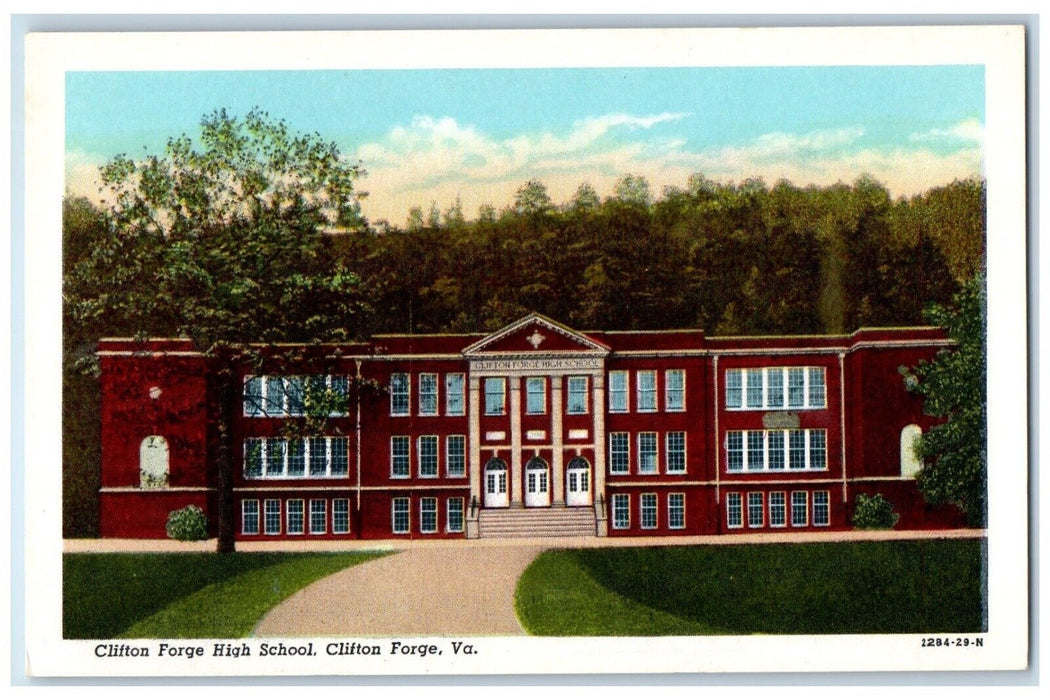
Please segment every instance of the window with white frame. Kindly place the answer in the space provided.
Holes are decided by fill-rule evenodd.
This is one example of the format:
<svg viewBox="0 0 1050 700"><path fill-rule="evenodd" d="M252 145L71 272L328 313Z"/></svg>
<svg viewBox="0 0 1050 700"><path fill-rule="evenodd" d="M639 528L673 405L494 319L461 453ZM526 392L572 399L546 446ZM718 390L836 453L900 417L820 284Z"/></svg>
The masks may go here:
<svg viewBox="0 0 1050 700"><path fill-rule="evenodd" d="M766 455L765 450L765 431L748 431L746 435L747 439L747 469L750 471L761 470L765 468L765 459Z"/></svg>
<svg viewBox="0 0 1050 700"><path fill-rule="evenodd" d="M464 374L460 373L451 373L445 375L445 383L446 415L453 416L461 416L465 414L465 403L464 399L465 383Z"/></svg>
<svg viewBox="0 0 1050 700"><path fill-rule="evenodd" d="M762 368L730 368L725 371L726 390L725 405L729 410L784 409L817 409L826 407L825 367L766 367Z"/></svg>
<svg viewBox="0 0 1050 700"><path fill-rule="evenodd" d="M642 529L655 529L658 523L657 512L658 507L657 502L657 495L654 493L642 493L640 499L640 525Z"/></svg>
<svg viewBox="0 0 1050 700"><path fill-rule="evenodd" d="M311 499L309 507L310 509L310 534L323 534L327 532L327 501L323 499Z"/></svg>
<svg viewBox="0 0 1050 700"><path fill-rule="evenodd" d="M264 502L264 530L266 535L276 535L281 533L281 501L277 499L266 499Z"/></svg>
<svg viewBox="0 0 1050 700"><path fill-rule="evenodd" d="M764 524L764 516L763 493L759 492L747 493L748 517L748 528L761 528Z"/></svg>
<svg viewBox="0 0 1050 700"><path fill-rule="evenodd" d="M638 472L644 474L657 473L658 469L658 459L657 436L655 432L640 432L638 436Z"/></svg>
<svg viewBox="0 0 1050 700"><path fill-rule="evenodd" d="M345 375L311 375L307 376L246 376L243 383L243 415L247 417L299 417L307 414L313 406L326 406L328 415L335 416L346 415L348 410L347 402L349 382Z"/></svg>
<svg viewBox="0 0 1050 700"><path fill-rule="evenodd" d="M727 520L727 526L734 529L743 527L742 495L739 493L728 493L726 496Z"/></svg>
<svg viewBox="0 0 1050 700"><path fill-rule="evenodd" d="M609 372L609 413L624 413L629 411L629 372L620 370Z"/></svg>
<svg viewBox="0 0 1050 700"><path fill-rule="evenodd" d="M492 416L505 414L506 379L502 377L486 377L484 383L485 405L485 415Z"/></svg>
<svg viewBox="0 0 1050 700"><path fill-rule="evenodd" d="M806 469L806 431L802 430L792 430L788 432L789 446L789 469Z"/></svg>
<svg viewBox="0 0 1050 700"><path fill-rule="evenodd" d="M420 499L420 531L427 534L436 533L438 529L437 522L437 498L431 497L424 497Z"/></svg>
<svg viewBox="0 0 1050 700"><path fill-rule="evenodd" d="M829 497L830 495L828 491L815 491L813 494L813 516L812 521L814 526L827 526L830 524Z"/></svg>
<svg viewBox="0 0 1050 700"><path fill-rule="evenodd" d="M299 535L304 534L304 501L301 499L289 499L286 503L286 532L290 535Z"/></svg>
<svg viewBox="0 0 1050 700"><path fill-rule="evenodd" d="M685 495L682 493L670 493L668 496L668 529L685 529Z"/></svg>
<svg viewBox="0 0 1050 700"><path fill-rule="evenodd" d="M791 493L791 525L794 527L805 527L808 523L808 493L803 491L797 491Z"/></svg>
<svg viewBox="0 0 1050 700"><path fill-rule="evenodd" d="M406 534L410 532L410 499L406 497L398 497L392 499L392 532L395 534Z"/></svg>
<svg viewBox="0 0 1050 700"><path fill-rule="evenodd" d="M668 474L683 473L686 471L686 436L685 432L672 431L666 434L666 470Z"/></svg>
<svg viewBox="0 0 1050 700"><path fill-rule="evenodd" d="M636 400L636 410L639 412L655 412L657 409L657 398L656 375L655 370L639 370L636 375L636 389L637 393Z"/></svg>
<svg viewBox="0 0 1050 700"><path fill-rule="evenodd" d="M526 413L530 415L540 415L546 413L546 378L542 377L528 377L526 380Z"/></svg>
<svg viewBox="0 0 1050 700"><path fill-rule="evenodd" d="M630 526L630 505L629 494L614 494L612 497L612 516L614 529L628 529Z"/></svg>
<svg viewBox="0 0 1050 700"><path fill-rule="evenodd" d="M446 531L450 533L459 533L463 532L464 524L464 498L460 497L447 498L447 514Z"/></svg>
<svg viewBox="0 0 1050 700"><path fill-rule="evenodd" d="M588 382L588 378L584 376L578 376L574 377L568 377L567 382L568 389L567 406L567 414L584 414L588 412L588 400L587 396Z"/></svg>
<svg viewBox="0 0 1050 700"><path fill-rule="evenodd" d="M727 470L731 472L742 471L744 466L744 431L727 431L726 437Z"/></svg>
<svg viewBox="0 0 1050 700"><path fill-rule="evenodd" d="M391 436L391 478L408 478L410 475L410 445L408 436Z"/></svg>
<svg viewBox="0 0 1050 700"><path fill-rule="evenodd" d="M773 492L769 494L769 525L774 528L786 526L786 494L783 492Z"/></svg>
<svg viewBox="0 0 1050 700"><path fill-rule="evenodd" d="M434 435L425 435L418 438L418 462L419 476L425 478L434 478L438 476L438 437Z"/></svg>
<svg viewBox="0 0 1050 700"><path fill-rule="evenodd" d="M285 401L286 395L284 387L286 385L281 377L270 376L265 378L263 385L265 393L264 408L265 415L272 417L276 417L285 415Z"/></svg>
<svg viewBox="0 0 1050 700"><path fill-rule="evenodd" d="M419 415L424 416L434 416L438 415L438 375L433 373L421 373L418 378L419 388Z"/></svg>
<svg viewBox="0 0 1050 700"><path fill-rule="evenodd" d="M330 438L325 438L329 456L328 460L329 472L330 476L347 476L349 468L349 460L348 437L332 437Z"/></svg>
<svg viewBox="0 0 1050 700"><path fill-rule="evenodd" d="M727 470L731 472L748 471L783 471L786 465L792 470L823 471L827 469L827 442L826 431L821 429L726 431L725 442Z"/></svg>
<svg viewBox="0 0 1050 700"><path fill-rule="evenodd" d="M306 463L307 441L303 439L290 439L287 444L287 475L290 477L302 477L306 472Z"/></svg>
<svg viewBox="0 0 1050 700"><path fill-rule="evenodd" d="M410 390L409 375L406 373L392 373L390 379L390 384L389 388L390 396L390 416L406 416L410 415Z"/></svg>
<svg viewBox="0 0 1050 700"><path fill-rule="evenodd" d="M609 468L611 474L627 474L630 470L630 447L629 434L625 432L611 432L609 435Z"/></svg>
<svg viewBox="0 0 1050 700"><path fill-rule="evenodd" d="M446 437L446 473L448 477L461 477L465 476L465 436L461 435L450 435Z"/></svg>
<svg viewBox="0 0 1050 700"><path fill-rule="evenodd" d="M345 534L350 532L349 503L349 499L343 498L338 498L332 500L332 530L333 534Z"/></svg>
<svg viewBox="0 0 1050 700"><path fill-rule="evenodd" d="M679 412L685 410L685 370L681 369L673 369L665 371L665 401L664 410L670 412Z"/></svg>
<svg viewBox="0 0 1050 700"><path fill-rule="evenodd" d="M245 535L255 535L259 534L259 527L260 523L259 518L259 501L256 499L246 499L241 502L242 519L241 532Z"/></svg>
<svg viewBox="0 0 1050 700"><path fill-rule="evenodd" d="M344 437L317 437L304 438L247 438L244 442L244 477L250 479L345 478L348 474L348 439Z"/></svg>
<svg viewBox="0 0 1050 700"><path fill-rule="evenodd" d="M268 438L264 441L265 454L265 476L269 478L278 478L286 474L286 448L287 440L274 437Z"/></svg>

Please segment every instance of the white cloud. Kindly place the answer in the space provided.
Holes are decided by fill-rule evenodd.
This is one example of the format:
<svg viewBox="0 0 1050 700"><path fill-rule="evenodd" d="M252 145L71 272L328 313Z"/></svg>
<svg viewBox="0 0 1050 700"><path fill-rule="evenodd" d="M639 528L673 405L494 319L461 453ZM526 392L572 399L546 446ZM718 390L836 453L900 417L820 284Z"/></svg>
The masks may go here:
<svg viewBox="0 0 1050 700"><path fill-rule="evenodd" d="M976 119L969 119L958 123L946 129L935 128L922 132L914 133L909 136L909 140L913 142L940 142L951 141L978 144L982 142L984 133L983 125Z"/></svg>

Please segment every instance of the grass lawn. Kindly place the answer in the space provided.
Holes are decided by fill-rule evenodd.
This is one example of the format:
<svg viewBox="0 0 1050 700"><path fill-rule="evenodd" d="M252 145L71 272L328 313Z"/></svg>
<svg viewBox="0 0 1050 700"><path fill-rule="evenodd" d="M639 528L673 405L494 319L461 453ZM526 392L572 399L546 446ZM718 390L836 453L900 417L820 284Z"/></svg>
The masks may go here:
<svg viewBox="0 0 1050 700"><path fill-rule="evenodd" d="M632 636L712 634L829 634L975 632L986 630L984 540L921 540L917 541L669 547L605 548L548 551L536 559L518 581L516 611L525 629L532 634L556 636Z"/></svg>
<svg viewBox="0 0 1050 700"><path fill-rule="evenodd" d="M225 555L209 553L177 554L66 554L63 558L63 635L67 640L124 637L154 637L177 638L238 637L247 635L265 612L302 587L329 574L376 557L382 553L364 552L356 553L240 553Z"/></svg>

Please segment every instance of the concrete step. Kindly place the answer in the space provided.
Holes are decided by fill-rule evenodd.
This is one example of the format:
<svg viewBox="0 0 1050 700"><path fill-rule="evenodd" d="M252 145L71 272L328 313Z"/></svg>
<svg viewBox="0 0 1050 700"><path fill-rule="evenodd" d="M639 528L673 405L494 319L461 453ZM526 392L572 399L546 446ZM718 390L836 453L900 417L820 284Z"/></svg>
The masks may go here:
<svg viewBox="0 0 1050 700"><path fill-rule="evenodd" d="M492 509L482 510L479 514L479 536L484 537L512 538L517 537L583 537L595 535L594 511L592 507L560 508L532 508Z"/></svg>

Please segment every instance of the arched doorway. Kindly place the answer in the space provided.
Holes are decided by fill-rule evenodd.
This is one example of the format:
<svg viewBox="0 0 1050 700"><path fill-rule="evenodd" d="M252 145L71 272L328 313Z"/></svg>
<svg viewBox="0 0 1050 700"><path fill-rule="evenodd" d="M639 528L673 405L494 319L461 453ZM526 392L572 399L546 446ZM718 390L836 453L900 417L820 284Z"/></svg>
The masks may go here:
<svg viewBox="0 0 1050 700"><path fill-rule="evenodd" d="M499 507L508 507L509 503L508 488L508 471L506 462L494 456L486 464L484 468L484 481L485 487L484 504L486 508Z"/></svg>
<svg viewBox="0 0 1050 700"><path fill-rule="evenodd" d="M589 463L585 458L577 456L568 463L566 470L566 506L589 506L591 502L591 468Z"/></svg>
<svg viewBox="0 0 1050 700"><path fill-rule="evenodd" d="M155 435L146 437L140 445L140 488L164 488L168 486L169 472L169 454L168 443L164 437Z"/></svg>
<svg viewBox="0 0 1050 700"><path fill-rule="evenodd" d="M525 507L545 507L550 505L550 489L549 468L547 462L538 456L534 456L527 463L525 469L526 486L525 493Z"/></svg>

